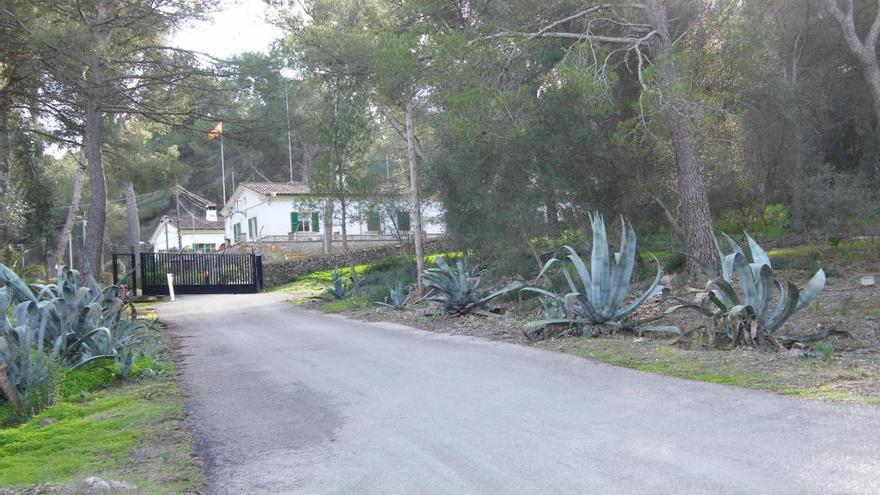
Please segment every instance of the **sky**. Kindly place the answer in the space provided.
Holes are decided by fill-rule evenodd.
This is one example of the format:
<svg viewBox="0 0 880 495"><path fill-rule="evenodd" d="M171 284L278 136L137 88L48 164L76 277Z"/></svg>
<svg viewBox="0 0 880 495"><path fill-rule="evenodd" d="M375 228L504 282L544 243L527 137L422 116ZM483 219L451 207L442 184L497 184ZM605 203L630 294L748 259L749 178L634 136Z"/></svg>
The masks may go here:
<svg viewBox="0 0 880 495"><path fill-rule="evenodd" d="M253 51L267 52L271 43L281 37L281 30L265 21L267 7L262 0L222 0L218 9L212 16L211 20L191 25L176 33L172 39L172 43L181 48L207 53L218 58L227 58L237 53Z"/></svg>

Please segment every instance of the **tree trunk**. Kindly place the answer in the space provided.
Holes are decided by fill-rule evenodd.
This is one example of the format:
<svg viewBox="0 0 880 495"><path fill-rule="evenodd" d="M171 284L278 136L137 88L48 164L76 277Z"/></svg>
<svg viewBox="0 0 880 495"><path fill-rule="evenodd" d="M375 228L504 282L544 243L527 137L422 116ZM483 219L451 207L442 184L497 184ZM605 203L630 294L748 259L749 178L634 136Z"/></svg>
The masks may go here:
<svg viewBox="0 0 880 495"><path fill-rule="evenodd" d="M324 211L323 226L324 230L323 243L323 252L328 255L332 254L333 226L333 221L334 207L332 199L326 199L324 207Z"/></svg>
<svg viewBox="0 0 880 495"><path fill-rule="evenodd" d="M357 286L357 275L353 258L350 251L347 236L347 203L345 199L341 198L340 202L341 224L341 231L343 250L346 256L350 270L350 276L354 286Z"/></svg>
<svg viewBox="0 0 880 495"><path fill-rule="evenodd" d="M837 0L825 0L825 8L836 20L842 32L843 38L853 55L859 60L864 77L872 97L877 127L880 127L880 63L877 58L876 46L880 37L880 3L878 3L877 12L863 42L855 25L853 4L852 0L847 3L845 10L841 10Z"/></svg>
<svg viewBox="0 0 880 495"><path fill-rule="evenodd" d="M123 167L121 171L126 205L128 229L128 241L134 255L133 265L129 268L136 273L138 268L140 249L141 234L139 220L139 212L134 187L130 179L128 171ZM135 292L137 291L137 286L130 289ZM182 227L178 222L178 233Z"/></svg>
<svg viewBox="0 0 880 495"><path fill-rule="evenodd" d="M685 228L685 250L689 255L700 258L717 267L719 262L715 247L711 215L702 173L699 162L691 104L681 92L682 78L672 60L664 60L658 66L659 81L664 93L671 96L671 102L662 110L672 127L672 144L675 156L679 191L682 202L682 218ZM657 35L652 38L650 45L650 53L655 60L668 55L672 47L665 3L661 0L642 0L650 23ZM688 277L694 280L701 272L699 265L689 257L686 268Z"/></svg>
<svg viewBox="0 0 880 495"><path fill-rule="evenodd" d="M340 201L341 230L342 244L344 253L349 254L349 248L347 236L347 205L345 199L341 198Z"/></svg>
<svg viewBox="0 0 880 495"><path fill-rule="evenodd" d="M863 74L872 96L874 106L876 121L875 125L880 129L880 66L875 56L873 60L869 60L868 63L863 63Z"/></svg>
<svg viewBox="0 0 880 495"><path fill-rule="evenodd" d="M77 168L73 188L71 200L63 228L57 242L54 254L54 264L60 267L64 265L64 259L66 251L69 245L75 220L76 211L79 207L82 193L84 174L84 165L80 162ZM68 270L74 267L68 266Z"/></svg>
<svg viewBox="0 0 880 495"><path fill-rule="evenodd" d="M417 269L417 289L419 298L424 297L425 291L423 274L424 266L424 248L421 213L418 162L414 133L413 110L413 102L409 102L406 107L405 116L405 132L407 145L410 176L411 226L414 232L414 246Z"/></svg>
<svg viewBox="0 0 880 495"><path fill-rule="evenodd" d="M12 384L8 377L6 365L0 365L0 391L2 391L17 412L22 415L26 412L20 395L17 390Z"/></svg>
<svg viewBox="0 0 880 495"><path fill-rule="evenodd" d="M796 116L792 125L793 138L792 145L793 147L791 155L791 170L789 174L789 182L791 193L792 207L791 205L792 228L796 233L805 233L806 227L803 198L804 186L804 160L805 162L803 129L800 119Z"/></svg>
<svg viewBox="0 0 880 495"><path fill-rule="evenodd" d="M12 101L7 91L0 91L0 193L4 196L8 195L9 185L9 175L10 155L11 151L10 144L9 112ZM6 222L0 222L0 251L5 249L9 240L9 229Z"/></svg>
<svg viewBox="0 0 880 495"><path fill-rule="evenodd" d="M102 113L100 109L100 102L103 90L96 87L89 90L87 99L85 140L86 156L88 167L91 195L87 223L84 258L85 262L84 270L95 274L99 280L102 275L101 261L106 218L106 182L101 152L102 138Z"/></svg>
<svg viewBox="0 0 880 495"><path fill-rule="evenodd" d="M103 274L103 240L105 231L107 190L105 174L102 159L103 135L102 137L103 111L102 104L104 96L106 65L101 57L110 34L107 22L109 6L106 1L97 1L96 8L92 27L94 31L93 53L88 56L88 69L84 76L84 82L86 93L85 116L85 133L84 137L90 184L90 201L84 253L85 264L84 269L93 273L100 280Z"/></svg>
<svg viewBox="0 0 880 495"><path fill-rule="evenodd" d="M311 171L313 167L313 164L317 149L317 147L306 143L302 143L303 151L303 158L301 170L301 181L306 184L309 184Z"/></svg>

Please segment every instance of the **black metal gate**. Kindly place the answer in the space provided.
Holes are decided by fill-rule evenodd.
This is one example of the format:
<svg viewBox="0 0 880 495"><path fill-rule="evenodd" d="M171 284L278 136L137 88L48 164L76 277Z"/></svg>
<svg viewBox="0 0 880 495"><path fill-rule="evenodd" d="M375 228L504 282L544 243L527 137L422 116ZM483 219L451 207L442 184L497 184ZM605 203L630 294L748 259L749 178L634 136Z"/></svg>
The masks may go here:
<svg viewBox="0 0 880 495"><path fill-rule="evenodd" d="M173 274L173 285L176 294L256 293L263 288L263 278L261 257L253 254L207 254L185 253L142 253L140 267L143 295L168 295L168 274Z"/></svg>

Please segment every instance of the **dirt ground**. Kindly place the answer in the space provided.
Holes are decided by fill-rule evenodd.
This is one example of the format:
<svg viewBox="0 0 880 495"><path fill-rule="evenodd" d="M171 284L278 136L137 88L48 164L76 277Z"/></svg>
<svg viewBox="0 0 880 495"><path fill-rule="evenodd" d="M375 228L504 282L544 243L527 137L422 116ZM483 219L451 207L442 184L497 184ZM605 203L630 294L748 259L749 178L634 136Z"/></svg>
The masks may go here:
<svg viewBox="0 0 880 495"><path fill-rule="evenodd" d="M771 353L748 349L726 350L703 349L698 343L693 349L670 345L671 338L657 335L626 333L596 337L567 337L531 343L522 334L522 325L539 314L517 314L517 304L504 304L509 310L506 314L485 316L448 317L435 305L423 304L405 312L380 307L346 311L347 316L368 321L389 321L436 332L475 336L564 352L617 365L681 377L760 389L811 398L880 403L880 285L864 286L859 282L863 276L874 275L880 284L880 264L860 263L853 266L832 268L825 290L814 304L792 317L776 334L787 336L805 335L829 328L848 331L852 338L833 337L824 341L834 347L813 345L798 353ZM701 324L697 313L681 310L652 323L656 325L673 325L685 330ZM673 302L661 304L655 299L642 307L637 318L661 315ZM800 288L813 273L800 270L780 271L776 277L793 280ZM697 293L683 292L688 297L700 297ZM320 303L308 303L319 307Z"/></svg>

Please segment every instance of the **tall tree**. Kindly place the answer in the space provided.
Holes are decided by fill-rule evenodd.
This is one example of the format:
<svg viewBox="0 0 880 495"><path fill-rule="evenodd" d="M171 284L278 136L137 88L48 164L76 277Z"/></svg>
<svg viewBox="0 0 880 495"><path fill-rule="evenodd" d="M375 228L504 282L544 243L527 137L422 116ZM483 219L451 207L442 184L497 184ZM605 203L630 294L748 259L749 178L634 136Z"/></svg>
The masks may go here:
<svg viewBox="0 0 880 495"><path fill-rule="evenodd" d="M311 189L332 199L339 208L333 207L331 211L335 211L340 219L343 249L346 254L350 253L348 241L347 224L351 214L351 205L354 197L362 197L372 188L365 164L365 154L372 137L372 121L367 102L367 97L363 88L344 77L338 76L329 79L325 84L325 101L319 124L319 136L326 151L320 157L316 168L312 174ZM331 232L325 232L325 236L332 236ZM354 265L349 258L349 265Z"/></svg>
<svg viewBox="0 0 880 495"><path fill-rule="evenodd" d="M642 0L637 3L621 4L590 3L576 12L542 24L534 31L502 31L482 36L477 41L502 38L570 40L572 49L583 43L598 46L611 46L612 53L621 52L632 56L637 76L645 91L654 93L661 101L660 114L669 130L668 140L674 150L678 190L682 205L681 209L685 234L684 244L688 254L718 264L718 259L714 244L711 213L700 161L695 125L698 109L697 103L691 100L686 89L688 82L683 76L673 43L675 32L670 29L667 0ZM686 270L692 278L700 273L699 265L689 257ZM653 67L653 80L646 74L649 66Z"/></svg>
<svg viewBox="0 0 880 495"><path fill-rule="evenodd" d="M36 47L36 56L50 82L39 103L40 109L59 119L69 132L81 137L89 178L90 200L85 248L89 265L97 274L101 273L106 220L107 186L103 157L107 116L114 114L133 114L168 123L187 113L190 102L174 97L174 88L193 77L208 75L190 54L168 46L164 42L173 30L202 13L209 1L160 0L156 1L128 0L53 1L35 0L28 17L21 12L6 12L28 33Z"/></svg>
<svg viewBox="0 0 880 495"><path fill-rule="evenodd" d="M877 56L877 44L880 39L880 2L876 3L876 11L873 16L865 15L868 13L860 12L857 16L854 0L844 0L844 5L842 9L839 0L824 0L825 7L839 25L844 39L849 49L860 63L863 76L871 94L878 127L880 127L880 63ZM863 38L859 33L859 27L857 20L874 18Z"/></svg>

